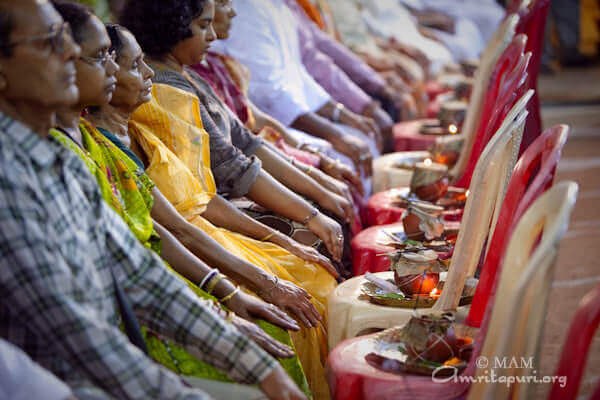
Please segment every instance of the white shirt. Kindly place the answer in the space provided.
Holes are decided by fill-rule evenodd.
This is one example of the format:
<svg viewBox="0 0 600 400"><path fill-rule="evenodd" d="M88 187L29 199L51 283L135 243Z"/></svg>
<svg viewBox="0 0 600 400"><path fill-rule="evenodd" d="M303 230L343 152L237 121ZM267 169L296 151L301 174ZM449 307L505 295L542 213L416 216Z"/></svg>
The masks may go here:
<svg viewBox="0 0 600 400"><path fill-rule="evenodd" d="M288 126L301 115L310 112L315 112L331 99L330 95L313 79L303 65L297 31L298 27L296 19L292 12L282 0L233 0L233 6L239 16L233 20L229 39L214 42L211 46L211 50L234 57L250 70L251 76L249 87L249 97L260 109L276 118L284 125Z"/></svg>

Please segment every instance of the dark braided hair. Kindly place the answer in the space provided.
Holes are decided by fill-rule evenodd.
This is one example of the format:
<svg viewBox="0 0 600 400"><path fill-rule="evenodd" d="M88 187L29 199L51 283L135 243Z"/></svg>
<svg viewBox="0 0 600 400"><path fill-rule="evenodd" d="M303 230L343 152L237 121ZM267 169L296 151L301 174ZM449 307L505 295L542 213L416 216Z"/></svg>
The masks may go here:
<svg viewBox="0 0 600 400"><path fill-rule="evenodd" d="M123 9L119 19L120 24L131 32L136 38L145 53L152 57L158 58L168 53L180 42L187 38L193 36L190 27L193 20L203 12L206 0L130 0Z"/></svg>

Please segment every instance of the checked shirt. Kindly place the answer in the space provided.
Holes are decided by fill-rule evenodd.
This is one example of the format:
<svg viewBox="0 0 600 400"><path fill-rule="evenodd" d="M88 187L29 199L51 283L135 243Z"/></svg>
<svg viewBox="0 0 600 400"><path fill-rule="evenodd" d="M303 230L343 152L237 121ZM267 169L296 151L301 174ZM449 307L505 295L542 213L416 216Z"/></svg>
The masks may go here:
<svg viewBox="0 0 600 400"><path fill-rule="evenodd" d="M185 387L176 375L153 362L127 340L119 328L120 321L110 267L120 283L142 325L184 346L205 361L226 372L234 381L256 384L273 371L276 361L219 316L210 303L199 299L183 282L168 271L158 257L139 243L119 216L104 203L95 181L79 158L50 138L42 138L20 123L0 113L0 336L22 348L36 361L73 386L89 384L100 388L112 397L132 399L208 399L204 393Z"/></svg>

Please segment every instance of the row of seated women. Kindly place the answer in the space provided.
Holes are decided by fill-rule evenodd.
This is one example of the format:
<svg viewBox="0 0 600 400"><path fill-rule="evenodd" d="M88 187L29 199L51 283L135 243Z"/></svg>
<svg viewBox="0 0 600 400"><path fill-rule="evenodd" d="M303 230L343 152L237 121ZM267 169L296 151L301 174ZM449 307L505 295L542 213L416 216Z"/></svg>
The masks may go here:
<svg viewBox="0 0 600 400"><path fill-rule="evenodd" d="M304 237L311 244L321 237L333 259L340 261L343 236L339 225L274 179L278 178L297 192L311 195L316 185L258 137L251 134L233 117L204 80L183 67L201 61L211 37L214 8L206 5L184 15L190 22L167 40L155 33L154 43L168 42L168 52L146 57L133 35L123 27L112 25L106 29L94 16L69 19L80 10L73 4L58 4L57 8L70 24L82 50L81 62L77 63L77 79L80 95L78 106L58 113L58 129L51 133L62 143L80 154L97 178L106 200L118 210L134 231L137 238L151 248L158 249L154 242L162 240L162 256L169 265L186 278L201 296L208 296L201 288L221 299L232 293L230 289L210 286L214 279L201 285L211 270L196 267L188 261L192 254L214 266L267 302L274 304L297 318L302 329L290 335L301 361L288 362L288 371L300 386L307 389L303 374L310 378L313 393L326 392L323 369L326 357L325 298L334 287L338 273L327 259L312 249L246 215L219 194L231 197L245 196L256 203L257 213L264 217L263 207L278 212L273 218L290 225L290 237ZM147 337L151 357L187 376L211 377L220 373L175 346L153 335ZM271 327L265 330L284 343L291 344L285 332ZM331 194L332 208L342 215L347 213L340 204L342 199ZM144 13L149 5L137 1L130 8L143 8L131 12ZM276 345L268 344L275 355L284 355ZM90 68L85 57L101 67ZM78 117L88 110L85 120ZM186 37L189 30L194 36Z"/></svg>
<svg viewBox="0 0 600 400"><path fill-rule="evenodd" d="M318 40L304 37L301 48L275 25L270 36L280 42L245 52L239 34L221 43L221 55L207 51L215 39L228 39L236 12L229 0L127 1L117 24L105 25L82 5L56 0L52 4L65 21L49 40L53 49L73 38L80 51L74 62L79 100L58 108L51 137L79 157L96 180L102 198L124 221L140 243L164 259L164 268L183 279L199 298L219 301L223 317L277 359L301 391L317 399L329 398L324 369L327 353L326 298L340 280L351 275L349 243L353 231L360 229L358 206L367 194L371 160L387 145L393 120L370 95L381 99L400 115L411 102L413 89L395 92L388 87L404 88L406 83L399 70L378 77L369 95L349 80L337 88L325 74L313 77L328 90L303 86L305 69L285 61L313 53L305 48ZM142 323L143 343L137 343L158 363L182 376L230 383L234 368L194 353L174 338L162 335L155 325ZM126 377L99 382L94 371L77 371L76 375L111 397L147 398L145 394L125 385ZM262 2L245 0L233 3L245 12L241 28L262 27L260 20L265 14ZM298 389L282 390L275 383L266 393L271 398L303 398ZM260 64L275 63L269 71L283 74L274 79L260 73ZM41 362L71 384L73 377L60 374L66 370ZM51 7L44 2L27 2L9 7ZM272 84L289 78L298 84L281 88ZM289 1L283 13L304 12ZM252 76L231 55L247 60ZM353 59L351 53L341 49L340 60ZM335 62L324 63L323 70L335 70ZM274 8L285 4L273 1Z"/></svg>

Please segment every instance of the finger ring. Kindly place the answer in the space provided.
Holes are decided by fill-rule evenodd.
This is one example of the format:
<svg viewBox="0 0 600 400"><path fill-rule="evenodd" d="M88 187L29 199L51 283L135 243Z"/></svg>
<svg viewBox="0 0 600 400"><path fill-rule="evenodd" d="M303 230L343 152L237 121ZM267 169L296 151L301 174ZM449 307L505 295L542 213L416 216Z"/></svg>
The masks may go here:
<svg viewBox="0 0 600 400"><path fill-rule="evenodd" d="M344 237L342 234L338 234L337 238L339 242L342 242Z"/></svg>

